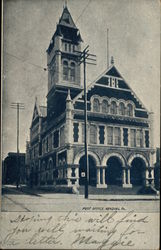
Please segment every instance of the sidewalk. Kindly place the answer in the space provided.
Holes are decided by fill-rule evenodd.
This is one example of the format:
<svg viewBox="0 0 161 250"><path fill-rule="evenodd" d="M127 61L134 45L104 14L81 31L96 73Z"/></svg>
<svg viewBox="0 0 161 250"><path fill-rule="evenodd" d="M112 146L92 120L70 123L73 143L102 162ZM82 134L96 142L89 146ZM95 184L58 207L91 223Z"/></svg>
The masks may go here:
<svg viewBox="0 0 161 250"><path fill-rule="evenodd" d="M125 200L130 201L131 199L131 201L148 200L159 200L160 198L160 196L158 195L89 195L89 199L94 200L98 199L96 200L112 201L127 201Z"/></svg>
<svg viewBox="0 0 161 250"><path fill-rule="evenodd" d="M158 200L160 199L160 195L133 195L135 194L130 195L118 194L120 195L114 194L115 195L107 194L90 194L89 192L89 200L111 201L131 201L148 200L146 201L154 200ZM4 188L3 189L10 192L12 191L13 194L19 194L19 195L23 194L35 196L40 197L40 198L49 193L49 194L54 196L55 194L64 195L64 193L51 192L45 191L41 189L36 188L32 188L32 189L27 186L21 186L17 189L15 186L7 185L2 187ZM73 200L74 199L82 199L84 198L84 194L80 194L66 193L66 194L71 196Z"/></svg>

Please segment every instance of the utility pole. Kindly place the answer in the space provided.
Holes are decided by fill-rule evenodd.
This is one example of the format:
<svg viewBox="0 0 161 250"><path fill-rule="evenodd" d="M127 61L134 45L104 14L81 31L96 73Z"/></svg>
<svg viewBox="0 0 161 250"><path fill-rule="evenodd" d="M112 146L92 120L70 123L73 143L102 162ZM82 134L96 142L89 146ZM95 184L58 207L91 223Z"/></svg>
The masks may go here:
<svg viewBox="0 0 161 250"><path fill-rule="evenodd" d="M19 156L19 152L20 154L19 149L19 111L23 109L24 109L24 103L20 103L18 102L16 103L11 103L11 107L12 109L16 109L17 111L17 178L16 182L17 188L18 188L20 180L20 171Z"/></svg>
<svg viewBox="0 0 161 250"><path fill-rule="evenodd" d="M78 51L74 51L77 52L80 54L79 61L79 65L83 63L84 79L84 138L85 136L84 140L85 156L85 163L86 167L85 176L86 180L85 181L85 199L88 199L88 193L89 175L89 169L88 152L88 144L87 137L88 133L87 128L87 102L86 79L86 64L96 65L95 61L96 63L96 55L88 53L89 51L89 44L82 52ZM89 62L89 61L93 61L93 62Z"/></svg>

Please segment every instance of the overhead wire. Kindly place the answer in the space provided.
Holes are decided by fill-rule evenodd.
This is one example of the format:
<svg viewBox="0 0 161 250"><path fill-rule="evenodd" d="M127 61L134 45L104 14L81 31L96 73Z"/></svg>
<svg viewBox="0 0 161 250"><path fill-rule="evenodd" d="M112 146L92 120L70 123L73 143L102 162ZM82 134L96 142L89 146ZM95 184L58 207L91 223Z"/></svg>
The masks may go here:
<svg viewBox="0 0 161 250"><path fill-rule="evenodd" d="M22 61L20 62L26 63L35 67L40 68L38 69L43 69L45 71L52 71L50 69L43 67L37 64L32 63L19 57L15 55L5 51L5 53L9 55L10 56L11 56L16 59ZM59 70L54 70L54 72L55 72L62 76L62 72L58 71ZM93 80L87 77L88 81L92 81Z"/></svg>
<svg viewBox="0 0 161 250"><path fill-rule="evenodd" d="M76 23L77 23L80 18L84 13L86 9L89 5L91 1L92 0L89 0L89 1L82 11L81 13L76 20L75 24Z"/></svg>
<svg viewBox="0 0 161 250"><path fill-rule="evenodd" d="M40 69L43 69L45 71L49 71L48 69L39 65L28 61L29 60L23 59L13 54L6 51L3 52L5 53L12 57L17 58L15 59L22 61L20 62L26 63L30 65L34 66ZM81 18L84 13L86 9L89 5L91 1L92 0L89 0L87 4L83 9L81 13L76 20L76 24L80 18ZM53 71L55 72L62 75L62 72L55 70ZM89 80L87 81L92 81L92 80L87 78ZM48 18L48 21L50 24L49 20Z"/></svg>

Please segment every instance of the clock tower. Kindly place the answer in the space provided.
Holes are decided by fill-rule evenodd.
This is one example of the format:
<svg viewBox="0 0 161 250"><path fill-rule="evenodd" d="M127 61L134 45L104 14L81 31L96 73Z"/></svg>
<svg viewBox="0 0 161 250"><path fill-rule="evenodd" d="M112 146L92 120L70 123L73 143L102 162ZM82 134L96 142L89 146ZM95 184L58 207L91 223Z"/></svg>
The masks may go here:
<svg viewBox="0 0 161 250"><path fill-rule="evenodd" d="M81 72L79 62L79 51L81 51L81 45L82 39L79 30L76 26L66 5L61 16L57 25L56 30L50 42L49 46L47 50L47 55L48 77L48 93L47 97L48 111L48 115L51 119L53 113L57 113L58 110L53 110L54 102L58 101L58 104L61 100L61 107L64 101L62 98L64 93L65 99L70 88L71 97L75 96L82 90L80 76ZM59 115L62 112L58 112Z"/></svg>
<svg viewBox="0 0 161 250"><path fill-rule="evenodd" d="M70 86L80 87L80 66L78 65L78 61L79 53L75 51L81 51L81 43L82 41L80 33L73 20L68 10L67 6L65 6L61 17L57 25L56 30L50 42L49 46L47 50L47 54L48 76L48 92L52 88L56 86Z"/></svg>

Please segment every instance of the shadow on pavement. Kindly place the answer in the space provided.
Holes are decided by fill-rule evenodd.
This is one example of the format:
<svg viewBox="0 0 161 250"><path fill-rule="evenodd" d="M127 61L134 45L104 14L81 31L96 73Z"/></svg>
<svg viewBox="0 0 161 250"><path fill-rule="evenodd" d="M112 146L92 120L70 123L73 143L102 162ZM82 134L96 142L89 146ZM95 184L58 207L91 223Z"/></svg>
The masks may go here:
<svg viewBox="0 0 161 250"><path fill-rule="evenodd" d="M40 195L35 192L33 191L35 190L31 190L25 187L21 187L17 188L13 186L14 187L2 187L2 195L8 194L19 195L28 195L41 197L41 195Z"/></svg>

